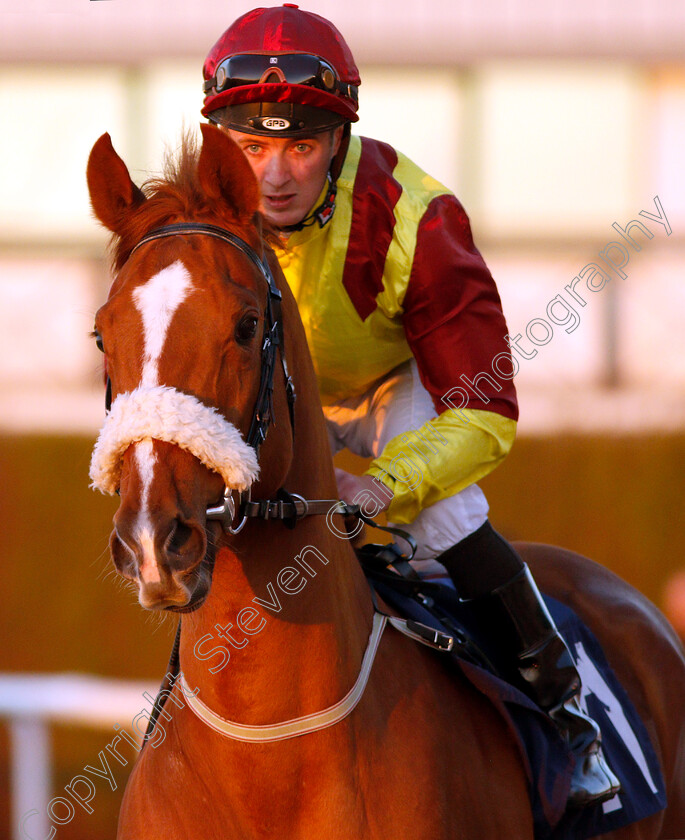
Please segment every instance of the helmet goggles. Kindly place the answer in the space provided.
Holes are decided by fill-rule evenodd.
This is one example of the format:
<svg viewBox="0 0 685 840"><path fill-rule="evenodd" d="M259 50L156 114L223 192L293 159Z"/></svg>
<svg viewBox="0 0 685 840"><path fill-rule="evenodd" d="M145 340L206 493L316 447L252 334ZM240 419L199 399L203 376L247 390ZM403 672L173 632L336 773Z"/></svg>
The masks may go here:
<svg viewBox="0 0 685 840"><path fill-rule="evenodd" d="M359 100L357 86L341 81L332 65L318 56L305 53L274 54L247 53L229 56L217 66L213 77L204 82L204 90L206 94L213 90L217 94L238 87L274 82L313 87L328 93L336 93L351 98L355 103Z"/></svg>

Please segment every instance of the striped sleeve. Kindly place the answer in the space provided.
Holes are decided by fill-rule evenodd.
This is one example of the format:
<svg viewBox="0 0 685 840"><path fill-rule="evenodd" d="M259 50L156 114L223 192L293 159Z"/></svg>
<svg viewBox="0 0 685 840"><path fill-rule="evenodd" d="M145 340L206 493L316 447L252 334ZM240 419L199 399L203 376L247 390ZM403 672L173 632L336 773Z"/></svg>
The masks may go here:
<svg viewBox="0 0 685 840"><path fill-rule="evenodd" d="M403 322L408 343L417 362L423 384L431 395L438 415L451 407L441 398L452 393L452 402L461 408L484 410L517 420L518 410L513 378L514 370L509 348L504 340L507 330L499 296L493 278L473 242L468 217L456 197L446 194L432 200L419 225L412 269L403 305Z"/></svg>
<svg viewBox="0 0 685 840"><path fill-rule="evenodd" d="M468 217L454 195L444 194L432 199L419 225L411 273L403 304L403 322L407 340L417 364L422 383L431 396L438 416L418 431L427 438L437 434L444 442L422 467L422 480L414 487L397 474L405 452L402 436L391 439L366 471L386 484L395 493L387 513L391 522L411 523L424 508L455 494L487 475L506 457L514 441L518 408L513 380L514 366L506 341L507 328L495 282L473 242Z"/></svg>
<svg viewBox="0 0 685 840"><path fill-rule="evenodd" d="M495 413L473 409L464 409L459 411L446 411L417 430L414 440L429 441L428 445L422 444L424 462L407 455L406 435L400 435L388 441L380 455L371 462L365 473L378 479L394 493L388 510L388 520L400 524L413 522L422 510L443 499L453 496L468 486L477 482L494 470L508 454L515 438L516 421Z"/></svg>

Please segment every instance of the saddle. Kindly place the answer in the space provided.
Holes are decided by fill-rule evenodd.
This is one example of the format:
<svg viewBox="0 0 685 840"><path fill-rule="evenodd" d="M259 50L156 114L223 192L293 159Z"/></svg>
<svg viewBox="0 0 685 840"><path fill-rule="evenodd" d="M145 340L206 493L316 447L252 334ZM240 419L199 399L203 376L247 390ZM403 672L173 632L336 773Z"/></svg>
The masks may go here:
<svg viewBox="0 0 685 840"><path fill-rule="evenodd" d="M367 545L355 550L370 587L376 609L383 612L379 599L406 623L411 637L434 649L448 667L469 681L500 713L517 743L528 778L536 840L583 840L613 831L656 813L666 807L665 786L657 758L646 729L629 698L607 662L596 637L570 608L545 595L546 603L574 658L583 683L581 701L602 729L604 753L622 785L622 791L610 801L578 810L566 810L569 785L575 759L552 721L521 689L520 677L509 669L492 640L494 634L482 626L482 614L475 613L447 586L420 578L396 545Z"/></svg>

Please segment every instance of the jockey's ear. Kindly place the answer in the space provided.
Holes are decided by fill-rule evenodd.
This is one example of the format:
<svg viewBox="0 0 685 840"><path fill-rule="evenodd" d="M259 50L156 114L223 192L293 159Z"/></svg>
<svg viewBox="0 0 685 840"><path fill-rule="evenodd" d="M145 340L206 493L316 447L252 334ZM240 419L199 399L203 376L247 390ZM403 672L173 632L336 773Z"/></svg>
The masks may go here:
<svg viewBox="0 0 685 840"><path fill-rule="evenodd" d="M114 150L109 133L105 133L95 143L89 157L87 168L87 179L92 208L96 216L102 224L114 233L120 233L123 220L130 212L145 201L143 193L132 181L125 163Z"/></svg>
<svg viewBox="0 0 685 840"><path fill-rule="evenodd" d="M245 156L238 146L226 133L215 127L207 124L201 124L203 144L198 165L198 174L201 185L207 196L226 204L240 220L249 221L258 209L260 200L259 187L255 176Z"/></svg>

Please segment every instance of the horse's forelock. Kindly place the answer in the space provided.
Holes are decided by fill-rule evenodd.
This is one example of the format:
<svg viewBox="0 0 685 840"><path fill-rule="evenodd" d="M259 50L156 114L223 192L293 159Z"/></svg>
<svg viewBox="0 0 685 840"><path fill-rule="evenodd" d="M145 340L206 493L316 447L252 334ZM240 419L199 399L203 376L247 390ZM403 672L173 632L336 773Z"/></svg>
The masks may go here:
<svg viewBox="0 0 685 840"><path fill-rule="evenodd" d="M230 227L237 233L236 226L238 221L230 207L218 205L216 201L207 197L201 185L198 170L201 147L196 136L190 131L184 131L178 150L166 152L161 176L150 178L141 187L147 200L126 220L123 232L113 237L111 244L111 256L114 270L119 271L135 246L149 231L180 220L202 221ZM262 219L261 236L270 246L277 242L277 233ZM256 227L239 224L245 238L253 240L253 245L258 245Z"/></svg>

